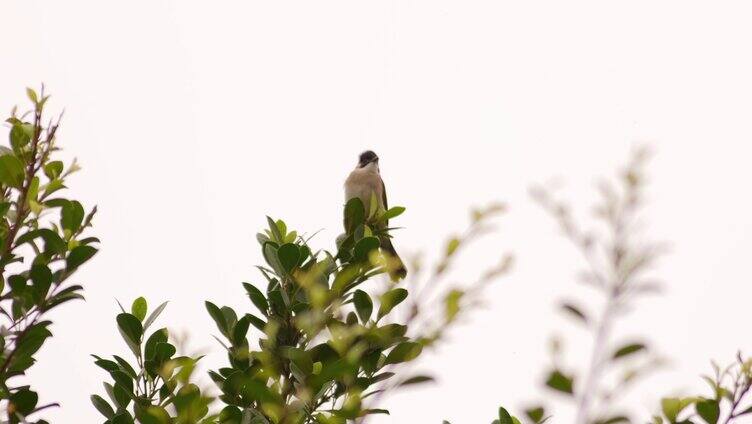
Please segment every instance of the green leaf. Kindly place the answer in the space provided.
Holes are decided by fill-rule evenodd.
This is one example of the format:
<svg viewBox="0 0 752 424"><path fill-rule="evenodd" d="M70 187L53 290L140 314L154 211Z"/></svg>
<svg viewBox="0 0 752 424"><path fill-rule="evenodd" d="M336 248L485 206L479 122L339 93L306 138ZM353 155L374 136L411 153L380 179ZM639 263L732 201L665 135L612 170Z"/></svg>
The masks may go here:
<svg viewBox="0 0 752 424"><path fill-rule="evenodd" d="M403 288L397 288L390 290L383 294L380 299L380 305L378 313L378 319L380 319L384 316L388 314L392 309L398 305L407 298L408 294L407 290Z"/></svg>
<svg viewBox="0 0 752 424"><path fill-rule="evenodd" d="M272 235L275 242L280 243L282 243L284 238L280 231L278 226L276 222L271 218L267 215L267 221Z"/></svg>
<svg viewBox="0 0 752 424"><path fill-rule="evenodd" d="M131 415L126 411L120 413L111 419L109 424L134 424L134 421Z"/></svg>
<svg viewBox="0 0 752 424"><path fill-rule="evenodd" d="M99 412L108 419L114 417L115 413L113 409L107 401L101 397L97 395L92 395L90 399L92 403Z"/></svg>
<svg viewBox="0 0 752 424"><path fill-rule="evenodd" d="M44 172L47 177L51 180L53 180L61 175L63 171L64 167L63 162L59 161L52 161L45 164L44 168Z"/></svg>
<svg viewBox="0 0 752 424"><path fill-rule="evenodd" d="M66 259L66 267L71 270L73 270L77 268L81 265L86 262L97 253L97 249L89 245L80 245L71 250L71 251Z"/></svg>
<svg viewBox="0 0 752 424"><path fill-rule="evenodd" d="M139 321L143 322L146 316L148 305L147 307L147 302L145 298L141 297L135 299L131 307L131 311L132 315L136 317Z"/></svg>
<svg viewBox="0 0 752 424"><path fill-rule="evenodd" d="M344 210L344 223L345 229L348 234L353 233L356 228L365 222L365 209L362 201L357 197L348 200Z"/></svg>
<svg viewBox="0 0 752 424"><path fill-rule="evenodd" d="M277 256L281 265L283 269L286 273L290 273L297 265L300 257L300 250L297 245L290 243L286 243L279 247L277 251Z"/></svg>
<svg viewBox="0 0 752 424"><path fill-rule="evenodd" d="M248 294L248 295L252 302L261 313L266 316L268 313L269 305L267 300L263 293L256 287L254 285L247 283L243 283L243 285Z"/></svg>
<svg viewBox="0 0 752 424"><path fill-rule="evenodd" d="M15 152L22 152L23 147L25 147L31 141L32 133L27 129L31 126L27 124L18 123L14 123L9 134L11 146ZM33 126L32 129L33 132Z"/></svg>
<svg viewBox="0 0 752 424"><path fill-rule="evenodd" d="M222 312L216 305L206 300L205 306L210 315L215 322L218 328L223 334L228 335L228 325Z"/></svg>
<svg viewBox="0 0 752 424"><path fill-rule="evenodd" d="M535 423L538 423L544 418L545 414L545 410L544 408L540 406L535 406L537 407L528 408L525 412L525 413L529 419Z"/></svg>
<svg viewBox="0 0 752 424"><path fill-rule="evenodd" d="M632 343L623 346L616 350L612 356L612 359L618 359L624 357L646 350L648 348L644 344L640 343Z"/></svg>
<svg viewBox="0 0 752 424"><path fill-rule="evenodd" d="M568 394L573 394L573 379L570 377L565 375L558 370L553 370L549 375L547 379L545 384L549 387L557 391Z"/></svg>
<svg viewBox="0 0 752 424"><path fill-rule="evenodd" d="M361 290L356 290L354 293L353 299L356 311L363 324L366 324L368 320L369 320L373 310L373 304L371 299L369 295L365 292Z"/></svg>
<svg viewBox="0 0 752 424"><path fill-rule="evenodd" d="M141 321L133 315L128 313L120 313L116 318L119 328L126 339L137 346L140 345L143 332Z"/></svg>
<svg viewBox="0 0 752 424"><path fill-rule="evenodd" d="M661 401L661 405L662 411L666 417L671 423L675 422L680 412L687 406L692 402L685 402L678 398L662 398Z"/></svg>
<svg viewBox="0 0 752 424"><path fill-rule="evenodd" d="M419 376L414 376L407 379L399 383L399 386L405 386L410 385L421 384L429 382L434 382L435 380L433 377L424 375L417 375Z"/></svg>
<svg viewBox="0 0 752 424"><path fill-rule="evenodd" d="M365 237L357 242L353 250L353 258L355 262L364 262L368 260L371 252L379 248L380 242L378 238L374 237Z"/></svg>
<svg viewBox="0 0 752 424"><path fill-rule="evenodd" d="M698 401L695 405L696 411L707 424L717 424L720 414L720 410L719 403L715 400L711 400L710 399L706 400Z"/></svg>
<svg viewBox="0 0 752 424"><path fill-rule="evenodd" d="M447 322L453 321L456 316L460 310L460 302L465 293L461 290L457 289L453 289L446 294L445 301L445 317Z"/></svg>
<svg viewBox="0 0 752 424"><path fill-rule="evenodd" d="M23 185L24 177L24 171L23 164L19 159L14 156L9 154L0 156L0 184L12 187L19 188Z"/></svg>
<svg viewBox="0 0 752 424"><path fill-rule="evenodd" d="M80 227L83 221L85 215L85 211L80 203L76 201L70 201L63 205L61 212L61 226L72 233L76 232Z"/></svg>
<svg viewBox="0 0 752 424"><path fill-rule="evenodd" d="M403 207L399 206L395 206L386 211L380 216L378 220L382 222L386 222L390 219L394 218L402 214L406 209Z"/></svg>
<svg viewBox="0 0 752 424"><path fill-rule="evenodd" d="M402 342L393 348L387 356L385 363L386 365L407 362L412 360L419 356L422 351L422 346L420 343L412 342Z"/></svg>
<svg viewBox="0 0 752 424"><path fill-rule="evenodd" d="M498 411L499 419L499 424L514 424L512 417L504 407L499 407L499 413Z"/></svg>
<svg viewBox="0 0 752 424"><path fill-rule="evenodd" d="M15 411L23 416L29 415L35 408L38 401L38 394L26 388L23 388L10 395L9 402L14 405Z"/></svg>

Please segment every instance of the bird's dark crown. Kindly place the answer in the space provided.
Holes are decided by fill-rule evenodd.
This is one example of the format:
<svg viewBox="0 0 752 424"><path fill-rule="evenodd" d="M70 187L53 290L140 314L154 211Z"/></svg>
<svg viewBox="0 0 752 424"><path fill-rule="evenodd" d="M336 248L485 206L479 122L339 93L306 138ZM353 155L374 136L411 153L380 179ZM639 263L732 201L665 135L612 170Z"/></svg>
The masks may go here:
<svg viewBox="0 0 752 424"><path fill-rule="evenodd" d="M361 154L359 160L359 167L363 167L367 165L372 162L378 161L379 159L377 155L373 151L369 150L366 151L362 153Z"/></svg>

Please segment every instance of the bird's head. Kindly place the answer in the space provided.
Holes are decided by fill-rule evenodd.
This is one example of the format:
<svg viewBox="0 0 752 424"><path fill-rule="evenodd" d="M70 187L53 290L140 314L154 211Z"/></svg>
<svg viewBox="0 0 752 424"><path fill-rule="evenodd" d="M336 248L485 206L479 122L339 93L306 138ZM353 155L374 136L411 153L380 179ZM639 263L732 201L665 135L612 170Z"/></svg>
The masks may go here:
<svg viewBox="0 0 752 424"><path fill-rule="evenodd" d="M379 157L371 150L368 150L360 154L358 166L360 168L364 168L372 164L378 166Z"/></svg>

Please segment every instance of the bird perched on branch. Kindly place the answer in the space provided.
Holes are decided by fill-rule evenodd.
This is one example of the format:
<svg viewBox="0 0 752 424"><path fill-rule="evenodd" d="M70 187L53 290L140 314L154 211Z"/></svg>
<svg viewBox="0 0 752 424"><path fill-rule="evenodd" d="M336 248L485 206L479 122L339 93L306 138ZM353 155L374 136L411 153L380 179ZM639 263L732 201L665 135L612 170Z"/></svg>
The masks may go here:
<svg viewBox="0 0 752 424"><path fill-rule="evenodd" d="M364 205L366 217L371 214L370 208L372 196L376 198L380 209L388 210L388 204L385 186L381 177L379 167L379 157L372 151L368 150L361 154L357 165L347 178L345 184L345 202L358 197ZM379 236L381 249L391 256L393 264L389 269L390 278L394 281L404 278L407 273L405 266L395 249L389 236L384 233ZM388 221L383 221L378 229L382 230L388 227Z"/></svg>

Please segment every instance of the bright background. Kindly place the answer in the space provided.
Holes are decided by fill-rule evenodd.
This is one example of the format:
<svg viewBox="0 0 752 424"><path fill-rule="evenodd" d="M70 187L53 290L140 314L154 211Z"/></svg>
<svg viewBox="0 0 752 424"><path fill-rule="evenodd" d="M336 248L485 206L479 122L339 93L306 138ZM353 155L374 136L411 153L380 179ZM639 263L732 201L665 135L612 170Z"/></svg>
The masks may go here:
<svg viewBox="0 0 752 424"><path fill-rule="evenodd" d="M373 423L487 423L501 402L515 410L540 397L541 370L549 363L545 339L558 328L569 335L569 365L585 363L585 335L556 313L555 300L579 290L573 279L581 264L577 253L561 238L554 222L529 199L528 186L558 176L567 184L563 193L587 216L597 175L610 175L637 143L648 143L657 154L651 162L647 238L670 241L672 248L657 271L667 286L664 295L640 303L618 334L649 333L653 346L673 362L628 399L642 419L657 409L658 396L703 388L697 374L709 371L709 358L730 362L738 348L752 351L749 335L751 203L752 77L750 3L746 1L449 1L443 0L234 2L156 1L1 1L0 9L0 111L25 102L24 87L45 83L54 96L50 106L67 111L60 136L66 158L77 156L85 169L72 181L71 195L99 208L95 232L103 240L102 251L76 278L86 286L87 303L69 304L55 314L54 337L42 351L30 377L46 401L60 401L64 407L46 414L55 423L98 422L88 394L102 392L103 375L87 354L128 353L115 328L116 298L126 303L141 294L153 302L172 301L160 323L191 333L191 347L210 350L207 366L223 362L203 300L250 309L240 282L262 280L251 266L261 261L254 235L269 213L308 233L324 228L315 241L327 247L340 230L341 184L363 148L379 152L391 203L408 206L396 243L402 252L431 251L445 236L464 227L469 207L493 200L506 200L512 207L496 233L466 255L462 267L471 276L509 249L518 256L514 273L488 289L485 310L473 312L436 354L426 356L422 366L440 374L439 385L403 392L386 401L393 414ZM559 408L556 422L568 422L569 409Z"/></svg>

